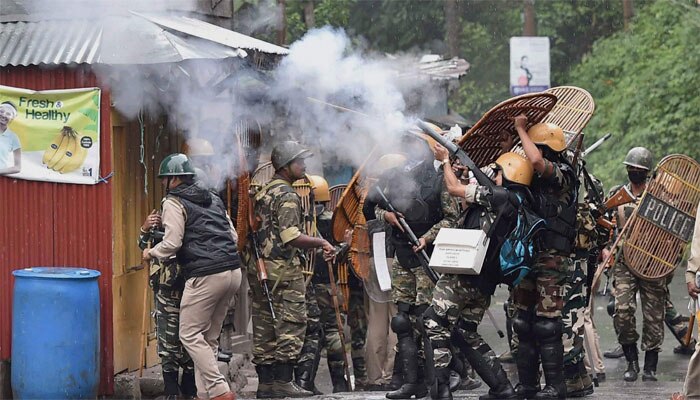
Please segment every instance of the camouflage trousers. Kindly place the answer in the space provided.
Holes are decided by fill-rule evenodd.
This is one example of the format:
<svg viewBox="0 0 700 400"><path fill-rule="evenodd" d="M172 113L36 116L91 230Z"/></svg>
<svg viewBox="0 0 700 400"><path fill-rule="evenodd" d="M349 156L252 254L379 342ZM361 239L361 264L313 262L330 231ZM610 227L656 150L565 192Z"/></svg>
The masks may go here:
<svg viewBox="0 0 700 400"><path fill-rule="evenodd" d="M194 373L194 364L188 353L183 347L179 337L179 323L180 303L182 295L182 291L160 289L155 293L156 313L156 330L158 354L161 359L162 368L163 372L177 372L181 368L186 372Z"/></svg>
<svg viewBox="0 0 700 400"><path fill-rule="evenodd" d="M412 310L420 306L428 306L431 301L434 285L421 266L410 268L404 268L399 264L398 257L394 257L392 264L391 278L392 280L392 299L395 304L404 303L410 305ZM419 357L424 358L422 335L420 327L418 325L418 317L415 313L411 311L409 317L413 331L413 336L417 344Z"/></svg>
<svg viewBox="0 0 700 400"><path fill-rule="evenodd" d="M305 283L302 277L279 283L272 294L273 306L276 318L273 320L267 300L258 281L254 267L248 267L249 282L252 296L253 346L253 363L257 365L280 363L296 363L301 353L307 327L307 313L305 301ZM271 291L276 282L269 282Z"/></svg>
<svg viewBox="0 0 700 400"><path fill-rule="evenodd" d="M348 324L350 328L351 339L352 359L364 358L364 351L367 334L367 318L365 310L365 298L363 290L359 288L351 288L348 308Z"/></svg>
<svg viewBox="0 0 700 400"><path fill-rule="evenodd" d="M334 307L332 297L330 284L314 284L317 296L318 305L320 309L320 321L323 333L322 344L326 349L329 369L344 369L343 343L341 341ZM343 303L343 298L339 297L338 302ZM338 296L342 296L342 294L339 290ZM346 316L341 315L341 320Z"/></svg>
<svg viewBox="0 0 700 400"><path fill-rule="evenodd" d="M562 311L563 331L564 361L565 365L573 365L583 361L585 357L584 346L584 314L586 306L585 290L586 276L586 260L576 260L571 265L570 275L572 277L567 281L566 286L565 302Z"/></svg>
<svg viewBox="0 0 700 400"><path fill-rule="evenodd" d="M403 302L414 306L430 304L433 289L434 285L421 266L410 268L404 268L399 264L398 257L394 257L392 264L391 276L392 288L392 299L394 303L398 303Z"/></svg>
<svg viewBox="0 0 700 400"><path fill-rule="evenodd" d="M497 356L477 332L476 328L481 321L490 304L490 296L486 296L469 282L465 275L445 274L440 277L433 292L431 307L434 311L446 324L442 324L430 318L424 320L425 329L433 347L433 360L436 368L448 367L454 356L450 343L451 337L451 330L461 317L460 326L471 328L462 331L465 340L469 346L478 351L488 360L493 361Z"/></svg>
<svg viewBox="0 0 700 400"><path fill-rule="evenodd" d="M556 255L544 254L539 256L533 265L530 273L513 289L513 298L515 306L519 310L527 311L534 308L535 314L540 317L551 318L561 317L565 299L567 282L570 276L569 272L573 263L572 258Z"/></svg>
<svg viewBox="0 0 700 400"><path fill-rule="evenodd" d="M685 346L684 339L687 333L688 328L688 324L684 318L676 309L670 298L670 292L668 286L671 282L674 274L671 274L668 279L666 287L665 310L664 322L671 331L673 335L681 345ZM693 339L689 345L693 345Z"/></svg>
<svg viewBox="0 0 700 400"><path fill-rule="evenodd" d="M306 331L303 344L299 358L297 363L302 363L307 361L314 360L321 347L321 338L322 334L321 317L322 312L317 301L317 296L313 284L309 284L306 288L305 299L307 320Z"/></svg>
<svg viewBox="0 0 700 400"><path fill-rule="evenodd" d="M636 293L640 292L643 319L642 340L641 347L643 351L658 351L663 343L664 329L665 304L667 296L667 281L663 279L651 281L643 280L635 276L623 262L618 261L613 268L615 291L615 312L613 318L614 325L618 335L618 341L621 345L636 344L639 338L636 328Z"/></svg>

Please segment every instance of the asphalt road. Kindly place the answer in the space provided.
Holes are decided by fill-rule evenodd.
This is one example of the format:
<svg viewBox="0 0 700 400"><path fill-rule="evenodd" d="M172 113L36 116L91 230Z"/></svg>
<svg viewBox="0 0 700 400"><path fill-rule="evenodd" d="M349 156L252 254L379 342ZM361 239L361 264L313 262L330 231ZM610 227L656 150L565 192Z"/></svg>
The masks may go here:
<svg viewBox="0 0 700 400"><path fill-rule="evenodd" d="M596 387L593 395L586 397L588 399L669 399L673 392L681 391L690 356L673 354L673 349L678 343L666 328L663 348L660 354L657 374L659 382L642 382L641 378L636 382L630 383L624 382L622 378L626 365L625 359L605 359L607 380ZM608 299L596 295L594 318L601 340L601 347L603 352L617 344L611 320L605 309ZM670 287L672 301L680 313L688 316L688 307L689 297L685 288L683 273L682 269L677 269ZM486 317L479 331L499 355L508 348L506 340L498 338L494 327ZM499 288L492 302L491 309L501 329L505 329L505 316L503 310L503 304L509 294L505 288ZM341 398L351 400L375 400L384 399L384 392L359 392L317 396L313 399L328 398ZM324 363L320 368L316 381L317 387L324 393L332 393L328 371ZM459 391L454 394L455 399L474 399L487 392L488 388L484 384L482 387L471 391ZM238 395L242 398L252 398L258 384L253 370L249 374L249 384ZM514 364L504 364L513 382L517 382L517 373ZM641 307L638 307L637 314L638 329L641 335ZM640 351L640 364L643 364L643 352Z"/></svg>

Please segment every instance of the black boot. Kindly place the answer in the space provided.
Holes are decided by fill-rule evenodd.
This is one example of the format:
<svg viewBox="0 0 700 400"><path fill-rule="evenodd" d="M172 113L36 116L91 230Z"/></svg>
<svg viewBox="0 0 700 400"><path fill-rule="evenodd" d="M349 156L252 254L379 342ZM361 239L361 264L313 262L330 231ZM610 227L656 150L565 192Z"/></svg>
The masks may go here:
<svg viewBox="0 0 700 400"><path fill-rule="evenodd" d="M517 315L514 321L514 330L518 335L519 343L516 358L516 363L518 372L519 382L514 389L519 398L526 399L534 398L535 394L540 391L539 374L540 363L539 356L531 329L528 331L521 331L528 326L520 328L521 321Z"/></svg>
<svg viewBox="0 0 700 400"><path fill-rule="evenodd" d="M293 380L293 374L294 366L290 363L281 363L279 364L274 364L273 370L274 372L274 380L270 388L271 398L282 398L289 397L293 398L313 396L313 392L300 388Z"/></svg>
<svg viewBox="0 0 700 400"><path fill-rule="evenodd" d="M403 377L401 370L400 352L398 350L395 354L391 380L390 380L389 384L389 390L396 390L402 386L404 382Z"/></svg>
<svg viewBox="0 0 700 400"><path fill-rule="evenodd" d="M563 326L560 318L548 318L538 317L534 325L533 331L540 345L540 356L546 384L544 388L533 397L536 399L562 399L566 397L566 385L564 379L564 369L563 356L564 348L562 340L562 332Z"/></svg>
<svg viewBox="0 0 700 400"><path fill-rule="evenodd" d="M315 360L312 359L296 365L294 369L295 381L298 386L304 389L314 393L314 395L318 395L323 394L315 386Z"/></svg>
<svg viewBox="0 0 700 400"><path fill-rule="evenodd" d="M656 372L658 360L658 351L645 351L645 358L643 372L642 381L657 381Z"/></svg>
<svg viewBox="0 0 700 400"><path fill-rule="evenodd" d="M163 394L167 400L172 397L170 396L174 396L173 399L179 395L179 384L178 386L179 371L163 371L164 390Z"/></svg>
<svg viewBox="0 0 700 400"><path fill-rule="evenodd" d="M180 390L184 398L195 398L197 395L197 391L194 373L193 369L188 371L183 371L182 375L181 380Z"/></svg>
<svg viewBox="0 0 700 400"><path fill-rule="evenodd" d="M333 387L333 393L349 392L349 388L347 380L345 378L344 368L344 364L340 365L342 366L331 368L329 367L330 374L331 380Z"/></svg>
<svg viewBox="0 0 700 400"><path fill-rule="evenodd" d="M386 397L390 399L409 399L413 397L420 398L425 397L428 391L424 382L418 379L419 365L418 348L413 336L413 328L407 313L401 310L405 310L404 303L399 303L399 313L392 319L391 326L392 330L397 334L398 340L398 347L400 357L398 357L399 367L403 374L403 385L398 389L386 394Z"/></svg>
<svg viewBox="0 0 700 400"><path fill-rule="evenodd" d="M273 397L272 388L274 380L274 375L273 366L269 364L263 365L256 365L255 367L258 377L258 388L256 394L256 398L260 399Z"/></svg>
<svg viewBox="0 0 700 400"><path fill-rule="evenodd" d="M450 390L450 375L452 371L448 368L436 368L435 370L437 385L437 390L431 398L434 400L453 400L452 393Z"/></svg>
<svg viewBox="0 0 700 400"><path fill-rule="evenodd" d="M387 393L386 396L389 399L410 399L414 396L416 399L425 397L428 392L427 388L424 382L418 378L419 370L417 351L416 347L414 342L414 350L404 348L401 350L402 356L401 362L404 381L403 385L397 390ZM414 340L410 338L412 342Z"/></svg>
<svg viewBox="0 0 700 400"><path fill-rule="evenodd" d="M623 379L628 382L632 382L637 380L639 371L640 371L638 360L638 351L635 342L634 344L622 345L623 352L628 363L627 369L624 374Z"/></svg>

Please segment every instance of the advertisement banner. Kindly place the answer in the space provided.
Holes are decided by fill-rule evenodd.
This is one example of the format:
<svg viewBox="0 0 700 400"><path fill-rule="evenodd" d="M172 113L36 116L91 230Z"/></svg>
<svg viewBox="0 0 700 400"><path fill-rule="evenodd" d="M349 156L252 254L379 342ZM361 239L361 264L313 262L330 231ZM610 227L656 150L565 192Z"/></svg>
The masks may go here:
<svg viewBox="0 0 700 400"><path fill-rule="evenodd" d="M550 88L550 46L548 37L510 37L510 90L512 95L518 95L535 92L540 92Z"/></svg>
<svg viewBox="0 0 700 400"><path fill-rule="evenodd" d="M96 184L99 179L99 163L100 109L101 93L99 88L87 88L60 90L36 91L0 85L0 174L10 178L74 184Z"/></svg>

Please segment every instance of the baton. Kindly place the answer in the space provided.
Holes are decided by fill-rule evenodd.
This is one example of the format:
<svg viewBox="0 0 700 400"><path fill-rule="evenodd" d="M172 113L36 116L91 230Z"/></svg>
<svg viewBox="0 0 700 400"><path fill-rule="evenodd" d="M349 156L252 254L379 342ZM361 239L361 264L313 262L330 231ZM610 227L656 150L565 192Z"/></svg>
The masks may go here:
<svg viewBox="0 0 700 400"><path fill-rule="evenodd" d="M489 309L488 310L487 308L486 313L491 321L491 322L496 329L497 331L497 333L500 338L504 338L505 337L504 333L499 327L495 318Z"/></svg>

